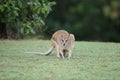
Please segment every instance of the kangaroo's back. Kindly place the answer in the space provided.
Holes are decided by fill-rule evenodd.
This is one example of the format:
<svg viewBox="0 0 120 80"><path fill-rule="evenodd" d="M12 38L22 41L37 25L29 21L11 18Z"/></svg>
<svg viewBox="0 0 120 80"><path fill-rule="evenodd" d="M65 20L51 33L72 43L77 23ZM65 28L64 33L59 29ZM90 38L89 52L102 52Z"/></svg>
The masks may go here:
<svg viewBox="0 0 120 80"><path fill-rule="evenodd" d="M69 33L67 31L63 30L58 30L60 31L57 31L53 34L51 39L57 42L58 41L60 40L58 39L67 39L69 37Z"/></svg>

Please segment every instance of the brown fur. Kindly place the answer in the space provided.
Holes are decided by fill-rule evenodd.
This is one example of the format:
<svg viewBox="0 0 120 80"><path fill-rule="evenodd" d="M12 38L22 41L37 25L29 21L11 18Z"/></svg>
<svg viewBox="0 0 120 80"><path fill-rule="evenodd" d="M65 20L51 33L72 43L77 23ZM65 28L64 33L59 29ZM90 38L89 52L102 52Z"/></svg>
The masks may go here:
<svg viewBox="0 0 120 80"><path fill-rule="evenodd" d="M51 40L52 44L50 49L48 50L49 51L44 54L49 55L52 51L53 48L55 48L57 53L57 57L60 57L60 55L63 59L66 55L67 54L69 59L70 57L71 59L72 50L74 46L75 39L73 34L69 34L67 31L63 30L58 30L60 31L56 31L52 36Z"/></svg>

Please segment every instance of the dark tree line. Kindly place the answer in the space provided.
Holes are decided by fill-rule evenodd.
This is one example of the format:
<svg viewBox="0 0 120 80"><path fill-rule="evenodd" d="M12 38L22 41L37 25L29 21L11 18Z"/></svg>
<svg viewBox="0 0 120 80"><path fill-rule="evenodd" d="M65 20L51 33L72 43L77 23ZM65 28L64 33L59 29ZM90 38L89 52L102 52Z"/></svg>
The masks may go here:
<svg viewBox="0 0 120 80"><path fill-rule="evenodd" d="M47 37L49 36L57 30L62 29L64 29L68 31L69 32L74 34L76 38L76 40L84 40L91 41L95 40L100 41L109 41L120 42L120 0L55 0L55 2L52 0L0 0L0 38L5 38L9 37L9 36L14 38L23 37L27 35L28 34L32 34L43 35ZM56 6L55 4L56 1ZM49 17L48 15L49 13Z"/></svg>
<svg viewBox="0 0 120 80"><path fill-rule="evenodd" d="M75 34L77 40L90 40L107 41L113 41L120 42L120 4L120 0L68 0L70 1L64 0L56 0L57 5L55 6L54 7L54 12L52 12L47 20L48 28L46 31L47 34L53 33L55 31L59 29L65 29Z"/></svg>

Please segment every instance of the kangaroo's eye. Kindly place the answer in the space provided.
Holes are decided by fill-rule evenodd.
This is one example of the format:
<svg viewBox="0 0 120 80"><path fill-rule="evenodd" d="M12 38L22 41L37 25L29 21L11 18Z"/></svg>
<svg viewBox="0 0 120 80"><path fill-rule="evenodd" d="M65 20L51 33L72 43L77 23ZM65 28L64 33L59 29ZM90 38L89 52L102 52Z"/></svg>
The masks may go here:
<svg viewBox="0 0 120 80"><path fill-rule="evenodd" d="M60 40L63 42L64 42L64 40Z"/></svg>
<svg viewBox="0 0 120 80"><path fill-rule="evenodd" d="M67 39L66 42L68 41Z"/></svg>

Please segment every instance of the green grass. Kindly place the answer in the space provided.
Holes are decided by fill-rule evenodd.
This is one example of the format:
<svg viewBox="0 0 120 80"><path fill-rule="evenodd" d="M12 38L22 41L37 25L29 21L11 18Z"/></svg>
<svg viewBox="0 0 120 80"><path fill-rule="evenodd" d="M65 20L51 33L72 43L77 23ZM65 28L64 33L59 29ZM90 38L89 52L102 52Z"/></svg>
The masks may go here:
<svg viewBox="0 0 120 80"><path fill-rule="evenodd" d="M20 40L16 41L12 40L12 41L7 40L3 41L0 41L0 80L120 80L120 43L115 43L91 42L76 42L73 50L72 59L68 60L69 59L60 59L56 57L55 49L53 52L54 53L48 56L36 55L26 53L24 52L32 51L45 52L50 46L50 41L38 40Z"/></svg>

